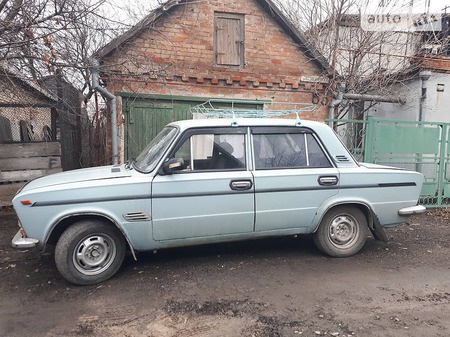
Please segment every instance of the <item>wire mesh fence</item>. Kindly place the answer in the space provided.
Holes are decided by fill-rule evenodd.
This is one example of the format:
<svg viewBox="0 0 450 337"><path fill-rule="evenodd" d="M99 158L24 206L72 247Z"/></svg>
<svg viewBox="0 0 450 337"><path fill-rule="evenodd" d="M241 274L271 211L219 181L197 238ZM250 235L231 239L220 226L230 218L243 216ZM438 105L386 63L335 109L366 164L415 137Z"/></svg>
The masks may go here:
<svg viewBox="0 0 450 337"><path fill-rule="evenodd" d="M364 152L365 126L366 122L358 120L337 120L333 123L333 127L336 133L357 161L364 161Z"/></svg>
<svg viewBox="0 0 450 337"><path fill-rule="evenodd" d="M49 141L53 140L51 108L19 107L0 107L0 142L6 143L15 142L45 141Z"/></svg>

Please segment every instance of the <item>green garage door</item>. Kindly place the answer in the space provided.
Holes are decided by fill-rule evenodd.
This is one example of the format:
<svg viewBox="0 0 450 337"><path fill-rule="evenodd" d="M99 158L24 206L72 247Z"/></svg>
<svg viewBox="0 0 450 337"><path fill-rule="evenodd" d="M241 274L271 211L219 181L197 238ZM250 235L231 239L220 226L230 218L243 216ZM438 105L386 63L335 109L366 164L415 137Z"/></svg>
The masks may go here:
<svg viewBox="0 0 450 337"><path fill-rule="evenodd" d="M149 99L123 98L124 110L125 126L124 130L125 134L124 146L125 154L125 160L137 157L141 151L163 128L167 123L178 120L193 119L189 109L204 102L204 100L179 100ZM234 108L239 109L262 109L263 103L260 104L240 102L233 104ZM217 105L221 108L231 107L232 103L221 103Z"/></svg>

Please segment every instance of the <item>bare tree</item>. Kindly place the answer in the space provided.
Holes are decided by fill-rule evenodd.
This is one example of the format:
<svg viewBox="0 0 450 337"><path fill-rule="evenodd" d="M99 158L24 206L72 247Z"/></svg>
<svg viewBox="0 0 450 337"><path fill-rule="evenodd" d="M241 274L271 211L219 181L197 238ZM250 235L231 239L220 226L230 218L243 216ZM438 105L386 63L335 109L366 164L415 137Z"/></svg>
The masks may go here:
<svg viewBox="0 0 450 337"><path fill-rule="evenodd" d="M117 19L117 14L113 12L115 8L109 0L36 0L32 1L18 0L0 0L0 56L4 66L15 69L19 73L34 80L38 80L44 76L54 74L57 69L74 82L77 87L81 88L88 83L87 60L95 51L105 44L112 38L130 27L135 21Z"/></svg>
<svg viewBox="0 0 450 337"><path fill-rule="evenodd" d="M317 1L295 0L277 1L286 14L329 61L332 71L330 90L336 90L336 83L344 83L346 87L346 92L359 94L372 93L389 97L391 93L390 87L400 81L405 82L413 74L418 62L414 62L421 39L421 35L409 32L398 32L370 31L362 29L360 10L361 1L353 0L321 0ZM335 117L344 117L357 104L359 113L364 113L363 105L354 100L346 100L340 106L339 111L336 112ZM371 105L365 104L366 109Z"/></svg>

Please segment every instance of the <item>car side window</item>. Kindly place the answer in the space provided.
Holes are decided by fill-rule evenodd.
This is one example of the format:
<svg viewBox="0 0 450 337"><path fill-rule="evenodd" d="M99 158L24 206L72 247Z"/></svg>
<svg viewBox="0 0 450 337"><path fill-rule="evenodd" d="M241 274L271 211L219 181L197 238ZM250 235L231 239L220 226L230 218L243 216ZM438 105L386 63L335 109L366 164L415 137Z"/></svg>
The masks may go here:
<svg viewBox="0 0 450 337"><path fill-rule="evenodd" d="M223 134L203 133L193 135L187 138L174 154L173 158L182 158L184 161L184 171L219 170L246 169L245 158L245 138L244 134Z"/></svg>
<svg viewBox="0 0 450 337"><path fill-rule="evenodd" d="M324 152L317 141L312 134L302 133L268 133L266 134L254 134L253 139L255 162L255 168L258 169L318 167L330 167L331 165Z"/></svg>
<svg viewBox="0 0 450 337"><path fill-rule="evenodd" d="M332 166L329 160L325 154L322 148L319 144L316 138L311 134L306 134L306 137L308 149L308 166L311 167L330 167Z"/></svg>

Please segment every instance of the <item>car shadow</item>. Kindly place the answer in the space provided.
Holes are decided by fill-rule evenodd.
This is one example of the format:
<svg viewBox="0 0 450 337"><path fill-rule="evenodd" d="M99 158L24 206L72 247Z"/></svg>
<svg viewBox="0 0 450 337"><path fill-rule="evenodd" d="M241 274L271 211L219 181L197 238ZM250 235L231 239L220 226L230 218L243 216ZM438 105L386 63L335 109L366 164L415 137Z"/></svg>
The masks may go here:
<svg viewBox="0 0 450 337"><path fill-rule="evenodd" d="M129 254L124 262L123 268L132 268L158 264L158 265L169 264L185 263L189 260L189 263L200 264L212 258L220 257L221 259L229 261L251 259L253 262L256 259L268 259L289 258L293 257L298 258L321 256L321 254L314 245L311 235L301 235L297 237L293 236L259 239L236 242L210 244L172 248L158 250L156 253L152 251L137 252L137 261Z"/></svg>

